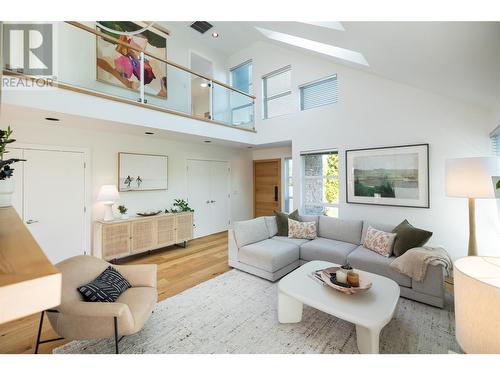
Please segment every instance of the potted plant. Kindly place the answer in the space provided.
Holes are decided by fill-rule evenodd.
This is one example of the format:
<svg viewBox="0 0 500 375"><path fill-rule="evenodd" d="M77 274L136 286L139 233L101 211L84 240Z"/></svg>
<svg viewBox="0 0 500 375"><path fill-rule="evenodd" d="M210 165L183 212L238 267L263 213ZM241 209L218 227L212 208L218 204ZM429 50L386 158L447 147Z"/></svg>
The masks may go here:
<svg viewBox="0 0 500 375"><path fill-rule="evenodd" d="M14 169L11 166L12 164L17 162L24 161L24 159L19 159L15 158L5 159L5 154L9 153L6 149L7 145L15 142L15 139L11 139L12 131L9 125L7 130L0 129L0 207L4 207L11 206L12 195L14 191L14 181L12 178Z"/></svg>
<svg viewBox="0 0 500 375"><path fill-rule="evenodd" d="M173 204L174 208L171 209L171 212L194 212L194 210L190 208L188 202L183 199L175 199Z"/></svg>
<svg viewBox="0 0 500 375"><path fill-rule="evenodd" d="M123 205L120 205L117 207L121 215L121 219L128 219L129 217L127 213L128 209Z"/></svg>

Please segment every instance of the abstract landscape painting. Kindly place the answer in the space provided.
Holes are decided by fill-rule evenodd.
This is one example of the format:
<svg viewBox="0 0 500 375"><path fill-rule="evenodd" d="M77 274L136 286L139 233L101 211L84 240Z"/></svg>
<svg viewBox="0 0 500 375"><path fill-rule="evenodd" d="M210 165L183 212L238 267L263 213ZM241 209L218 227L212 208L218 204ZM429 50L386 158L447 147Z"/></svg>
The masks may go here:
<svg viewBox="0 0 500 375"><path fill-rule="evenodd" d="M106 83L125 88L138 92L140 88L140 52L134 50L97 36L97 80ZM132 35L118 35L97 26L97 30L129 44L141 50L149 52L156 56L166 58L167 49L166 34L159 31L152 27L138 34ZM167 98L167 65L162 61L145 56L144 73L145 93L162 98ZM145 24L139 22L125 21L99 21L100 24L110 29L125 32L133 32L144 28Z"/></svg>
<svg viewBox="0 0 500 375"><path fill-rule="evenodd" d="M364 149L346 151L347 193L347 203L358 203L420 207L429 207L428 152L428 144L417 145Z"/></svg>

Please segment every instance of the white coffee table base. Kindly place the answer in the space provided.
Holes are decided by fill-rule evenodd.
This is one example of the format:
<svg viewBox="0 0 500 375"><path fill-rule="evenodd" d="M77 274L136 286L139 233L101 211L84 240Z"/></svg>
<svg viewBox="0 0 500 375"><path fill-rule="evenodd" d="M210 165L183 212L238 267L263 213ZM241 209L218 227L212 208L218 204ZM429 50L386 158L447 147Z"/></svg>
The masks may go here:
<svg viewBox="0 0 500 375"><path fill-rule="evenodd" d="M278 319L280 323L299 323L302 319L303 303L279 291L278 294ZM356 324L356 333L358 349L361 354L379 354L379 336L381 329L370 329Z"/></svg>

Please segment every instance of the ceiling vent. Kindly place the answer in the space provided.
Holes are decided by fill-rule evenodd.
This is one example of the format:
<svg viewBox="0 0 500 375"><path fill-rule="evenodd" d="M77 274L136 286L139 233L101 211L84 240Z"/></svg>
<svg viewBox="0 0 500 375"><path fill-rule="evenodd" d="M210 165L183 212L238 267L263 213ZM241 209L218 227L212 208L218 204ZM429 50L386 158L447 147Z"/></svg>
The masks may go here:
<svg viewBox="0 0 500 375"><path fill-rule="evenodd" d="M194 21L190 26L190 27L199 32L202 34L203 34L207 31L213 27L213 25L206 21Z"/></svg>

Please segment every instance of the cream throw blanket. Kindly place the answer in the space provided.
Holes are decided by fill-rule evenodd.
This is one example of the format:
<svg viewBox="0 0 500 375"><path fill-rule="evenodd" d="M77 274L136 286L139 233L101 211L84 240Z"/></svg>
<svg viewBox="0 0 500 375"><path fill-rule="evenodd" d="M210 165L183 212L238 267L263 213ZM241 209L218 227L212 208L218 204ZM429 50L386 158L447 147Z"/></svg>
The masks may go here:
<svg viewBox="0 0 500 375"><path fill-rule="evenodd" d="M426 246L422 247L418 247L410 249L400 256L395 259L390 265L390 267L401 273L406 275L416 281L422 281L425 277L428 265L442 265L446 272L447 276L451 276L452 266L452 262L447 252L441 247L431 247Z"/></svg>

